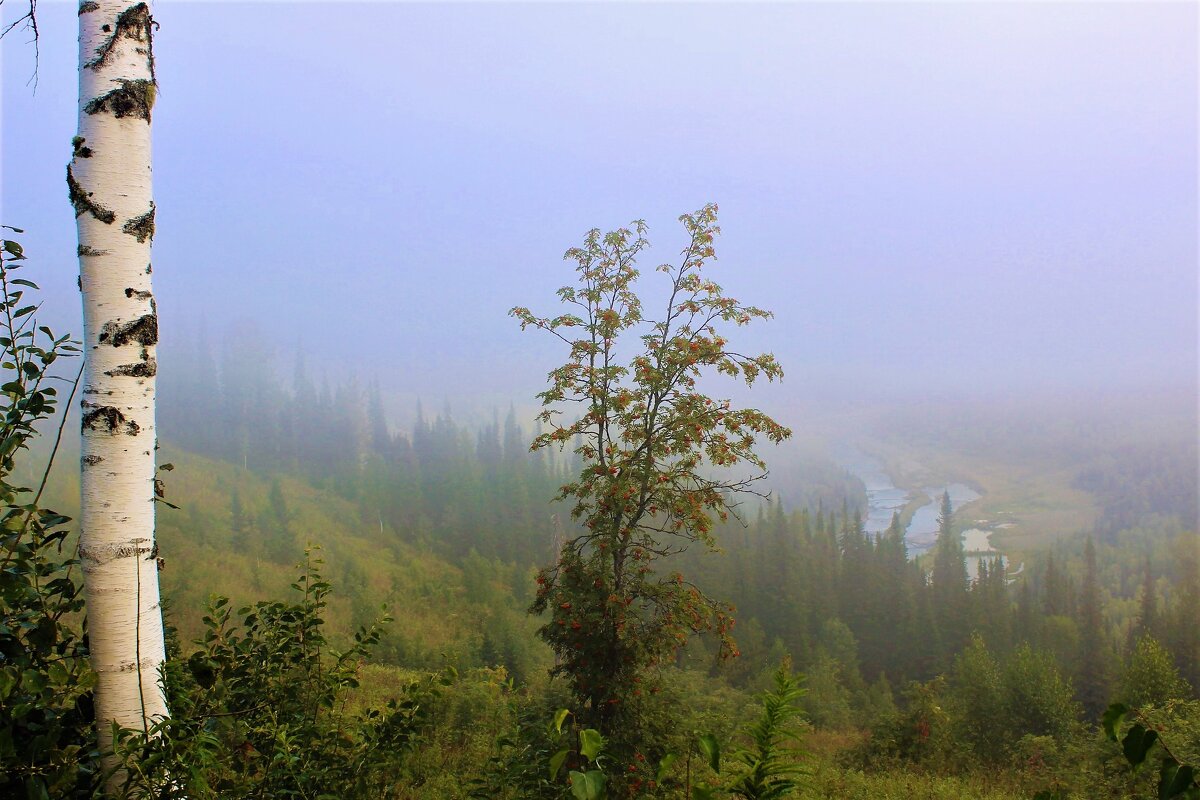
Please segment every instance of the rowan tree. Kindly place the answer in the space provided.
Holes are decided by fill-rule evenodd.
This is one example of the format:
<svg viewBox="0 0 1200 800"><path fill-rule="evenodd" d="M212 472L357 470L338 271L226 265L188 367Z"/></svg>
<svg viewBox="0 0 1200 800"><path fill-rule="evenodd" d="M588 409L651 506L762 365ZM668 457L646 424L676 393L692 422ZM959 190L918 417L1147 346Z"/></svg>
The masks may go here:
<svg viewBox="0 0 1200 800"><path fill-rule="evenodd" d="M572 446L582 465L577 479L561 487L557 499L571 502L579 533L565 541L556 564L540 571L533 613L551 612L540 633L558 655L554 673L566 676L579 704L580 721L626 741L636 741L638 697L656 690L652 673L696 632L715 632L722 656L736 655L730 607L710 598L671 566L671 558L695 544L714 550L713 525L736 513L739 494L757 491L767 466L753 448L760 436L778 444L792 432L757 409L735 409L730 400L711 399L696 388L701 374L714 371L752 383L783 377L773 354L745 355L732 348L722 330L771 317L771 313L726 296L706 275L715 256L717 206L710 205L680 218L689 239L678 263L657 267L666 279L668 300L660 318L647 318L634 285L638 279L637 258L648 245L644 221L604 234L593 228L580 246L567 251L564 259L575 262L579 283L557 291L567 313L543 318L520 306L509 312L523 325L551 333L568 348L568 360L549 374L549 388L539 394L543 430L530 449Z"/></svg>

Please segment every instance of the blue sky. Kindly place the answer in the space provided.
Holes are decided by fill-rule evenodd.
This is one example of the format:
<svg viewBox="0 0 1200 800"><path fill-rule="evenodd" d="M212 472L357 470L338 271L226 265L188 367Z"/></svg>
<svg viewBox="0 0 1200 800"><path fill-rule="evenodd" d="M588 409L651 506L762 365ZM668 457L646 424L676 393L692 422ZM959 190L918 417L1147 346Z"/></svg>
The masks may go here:
<svg viewBox="0 0 1200 800"><path fill-rule="evenodd" d="M789 373L781 398L839 390L862 397L951 391L1022 392L1065 388L1195 386L1197 362L1197 9L1192 3L816 4L621 4L161 3L155 7L161 92L155 109L156 287L167 346L193 333L202 318L214 339L253 322L282 352L285 371L297 346L328 371L377 377L395 395L527 401L562 355L550 343L520 332L505 311L517 303L551 311L554 289L572 278L560 255L591 227L611 228L644 217L655 245L645 271L682 247L677 215L718 201L724 230L714 276L731 294L776 311L777 319L749 332L747 346L774 350ZM62 178L75 125L75 17L73 4L43 2L40 80L35 94L27 84L33 57L18 35L3 45L3 217L30 230L25 242L64 321L77 320L73 221Z"/></svg>

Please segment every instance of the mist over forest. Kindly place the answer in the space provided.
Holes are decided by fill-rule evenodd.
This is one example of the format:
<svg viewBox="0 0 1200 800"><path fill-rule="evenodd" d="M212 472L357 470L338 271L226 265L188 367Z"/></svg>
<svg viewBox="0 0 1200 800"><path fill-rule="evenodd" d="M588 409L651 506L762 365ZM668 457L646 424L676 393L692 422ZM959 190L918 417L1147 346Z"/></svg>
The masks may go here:
<svg viewBox="0 0 1200 800"><path fill-rule="evenodd" d="M1191 4L676 4L16 3L3 12L0 282L0 397L0 796L43 798L376 798L447 800L1200 798L1200 387L1197 166L1198 8Z"/></svg>

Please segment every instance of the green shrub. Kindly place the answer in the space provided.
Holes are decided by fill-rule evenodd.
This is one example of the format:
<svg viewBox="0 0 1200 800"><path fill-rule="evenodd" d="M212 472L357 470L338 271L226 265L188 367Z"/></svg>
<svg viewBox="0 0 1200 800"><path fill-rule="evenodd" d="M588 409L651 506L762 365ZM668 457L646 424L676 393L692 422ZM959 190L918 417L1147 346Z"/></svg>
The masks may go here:
<svg viewBox="0 0 1200 800"><path fill-rule="evenodd" d="M37 491L18 485L14 479L17 457L38 434L37 426L57 412L58 394L50 368L60 356L77 354L77 343L32 322L37 305L23 295L38 288L32 281L13 277L25 255L18 242L0 239L0 347L4 348L0 365L8 374L0 390L2 418L0 422L0 795L36 798L89 796L98 763L92 721L92 690L95 680L79 618L83 606L76 561L64 548L69 518L39 506L50 464L46 465Z"/></svg>
<svg viewBox="0 0 1200 800"><path fill-rule="evenodd" d="M379 627L360 629L347 651L331 651L325 638L322 614L331 588L318 571L320 563L309 553L293 589L302 596L297 603L261 602L233 613L226 598L215 598L204 620L206 630L197 651L186 659L169 660L164 676L173 715L145 732L119 730L115 747L127 777L123 790L128 797L185 798L227 798L399 797L405 759L427 728L432 701L456 678L452 670L411 683L382 707L352 713L345 710L350 692L358 687L358 671L379 638Z"/></svg>

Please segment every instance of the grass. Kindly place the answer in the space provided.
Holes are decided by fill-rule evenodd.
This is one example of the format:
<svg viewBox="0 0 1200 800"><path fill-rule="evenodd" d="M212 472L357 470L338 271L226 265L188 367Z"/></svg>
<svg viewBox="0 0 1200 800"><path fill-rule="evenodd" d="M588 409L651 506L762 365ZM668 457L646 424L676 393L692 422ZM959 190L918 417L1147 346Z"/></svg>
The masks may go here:
<svg viewBox="0 0 1200 800"><path fill-rule="evenodd" d="M1003 775L992 774L986 777L960 777L940 776L898 769L875 773L840 768L827 762L818 762L796 800L812 798L836 798L843 800L1011 800L1028 797L1018 786L1009 786Z"/></svg>

